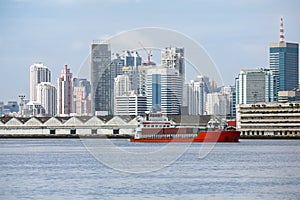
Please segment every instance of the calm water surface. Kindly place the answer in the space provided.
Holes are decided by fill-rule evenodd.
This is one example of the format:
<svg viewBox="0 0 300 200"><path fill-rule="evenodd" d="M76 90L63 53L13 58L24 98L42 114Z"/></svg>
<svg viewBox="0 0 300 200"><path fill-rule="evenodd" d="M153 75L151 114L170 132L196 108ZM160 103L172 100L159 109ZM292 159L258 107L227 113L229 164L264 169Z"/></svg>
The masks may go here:
<svg viewBox="0 0 300 200"><path fill-rule="evenodd" d="M86 149L80 139L0 139L0 199L145 199L271 199L300 199L300 140L242 140L238 143L218 143L204 159L199 159L199 149L202 144L192 144L188 150L178 159L173 163L166 167L154 172L138 174L132 174L114 170L106 166L93 157ZM159 147L164 144L134 144L122 139L113 141L122 147L131 151L144 151L148 148ZM144 165L148 164L146 159Z"/></svg>

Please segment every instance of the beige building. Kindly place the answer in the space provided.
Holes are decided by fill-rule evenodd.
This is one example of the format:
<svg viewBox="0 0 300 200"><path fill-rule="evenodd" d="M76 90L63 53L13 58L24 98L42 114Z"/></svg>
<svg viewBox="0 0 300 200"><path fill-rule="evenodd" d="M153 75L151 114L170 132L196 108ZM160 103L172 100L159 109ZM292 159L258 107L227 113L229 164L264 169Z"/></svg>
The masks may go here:
<svg viewBox="0 0 300 200"><path fill-rule="evenodd" d="M259 135L282 136L300 136L300 102L294 102L290 103L267 103L245 104L241 104L237 105L237 130L241 131L241 135Z"/></svg>

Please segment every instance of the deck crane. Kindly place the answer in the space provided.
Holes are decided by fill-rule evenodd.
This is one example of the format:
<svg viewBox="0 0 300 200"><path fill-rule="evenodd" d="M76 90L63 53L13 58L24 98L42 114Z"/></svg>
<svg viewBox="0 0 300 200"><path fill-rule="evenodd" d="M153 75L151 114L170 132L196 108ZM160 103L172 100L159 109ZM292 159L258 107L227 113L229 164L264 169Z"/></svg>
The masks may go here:
<svg viewBox="0 0 300 200"><path fill-rule="evenodd" d="M147 56L147 64L150 65L151 61L150 59L152 55L151 54L152 50L147 50L140 41L139 43L145 52L146 52Z"/></svg>

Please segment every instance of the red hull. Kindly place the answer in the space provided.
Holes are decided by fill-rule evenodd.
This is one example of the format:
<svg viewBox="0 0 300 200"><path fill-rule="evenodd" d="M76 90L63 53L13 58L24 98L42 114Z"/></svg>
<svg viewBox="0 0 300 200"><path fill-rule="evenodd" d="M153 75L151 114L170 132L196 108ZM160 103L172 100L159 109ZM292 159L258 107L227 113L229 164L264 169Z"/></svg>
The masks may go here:
<svg viewBox="0 0 300 200"><path fill-rule="evenodd" d="M130 141L133 142L138 142L155 143L159 143L178 142L239 142L240 135L240 131L228 130L221 130L219 131L214 131L198 132L197 136L193 138L169 138L165 137L157 138L143 138L139 139L131 138Z"/></svg>

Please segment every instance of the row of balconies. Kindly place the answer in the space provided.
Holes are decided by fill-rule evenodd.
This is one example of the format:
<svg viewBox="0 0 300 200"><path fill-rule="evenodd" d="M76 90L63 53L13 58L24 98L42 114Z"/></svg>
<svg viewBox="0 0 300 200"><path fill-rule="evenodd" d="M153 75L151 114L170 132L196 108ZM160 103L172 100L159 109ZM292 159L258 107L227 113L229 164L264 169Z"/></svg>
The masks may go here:
<svg viewBox="0 0 300 200"><path fill-rule="evenodd" d="M299 123L299 127L300 125L300 118L296 118L292 119L288 118L289 119L279 119L281 120L275 119L242 119L238 121L241 123L268 123L268 122L275 123L273 122L277 123L292 122Z"/></svg>
<svg viewBox="0 0 300 200"><path fill-rule="evenodd" d="M238 116L242 117L240 118L247 117L261 117L265 118L272 117L282 117L280 118L289 117L300 117L300 113L253 113L251 114L238 114Z"/></svg>
<svg viewBox="0 0 300 200"><path fill-rule="evenodd" d="M271 132L275 132L290 131L299 131L300 133L300 127L289 128L283 127L285 128L275 127L277 128L270 127L272 128L255 127L245 127L237 129L242 132L243 131L258 131Z"/></svg>
<svg viewBox="0 0 300 200"><path fill-rule="evenodd" d="M242 109L244 110L239 109L239 112L242 113L300 113L300 109L294 109L288 108L286 109L252 109L246 110Z"/></svg>
<svg viewBox="0 0 300 200"><path fill-rule="evenodd" d="M300 135L300 131L294 131L286 130L276 131L260 130L253 131L247 130L243 130L242 132L241 130L241 135L260 135L265 136L263 135L268 136L268 135L275 136L283 136L294 135L292 136Z"/></svg>
<svg viewBox="0 0 300 200"><path fill-rule="evenodd" d="M263 104L255 104L249 105L249 104L244 105L240 105L238 106L242 109L252 109L259 108L257 109L262 108L272 108L276 109L281 108L286 108L291 107L300 108L300 104L298 103L293 103L279 104L273 103L275 104L267 104L269 105Z"/></svg>

